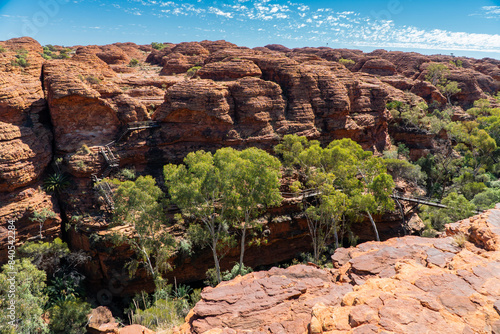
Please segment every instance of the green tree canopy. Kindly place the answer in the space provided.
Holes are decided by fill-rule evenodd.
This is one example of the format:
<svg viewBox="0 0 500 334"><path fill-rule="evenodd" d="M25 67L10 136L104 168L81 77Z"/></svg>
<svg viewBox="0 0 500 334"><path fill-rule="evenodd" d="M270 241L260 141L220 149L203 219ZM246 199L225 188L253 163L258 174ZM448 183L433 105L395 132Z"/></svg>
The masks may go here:
<svg viewBox="0 0 500 334"><path fill-rule="evenodd" d="M165 222L161 200L164 194L151 176L141 176L134 181L118 182L119 186L114 195L115 205L115 210L113 218L115 224L120 225L129 225L134 227L135 233L132 238L118 233L114 235L118 243L129 243L136 253L137 258L129 262L128 266L131 272L135 272L140 265L144 265L148 273L156 279L160 279L160 273L168 270L170 266L167 260L171 257L174 245L174 239L166 230Z"/></svg>
<svg viewBox="0 0 500 334"><path fill-rule="evenodd" d="M474 212L474 205L467 200L463 195L460 195L455 192L450 192L440 203L447 206L447 208L437 208L424 206L422 210L422 218L425 220L430 221L435 230L442 231L445 225L472 216Z"/></svg>
<svg viewBox="0 0 500 334"><path fill-rule="evenodd" d="M461 90L458 86L458 82L454 81L449 81L442 85L438 85L438 87L443 94L447 97L448 102L451 106L451 97L456 94L460 92L461 92Z"/></svg>
<svg viewBox="0 0 500 334"><path fill-rule="evenodd" d="M360 145L350 139L333 140L326 148L322 148L317 141L308 142L306 138L288 134L275 149L287 161L300 166L305 176L305 180L302 185L295 185L295 188L306 188L314 190L321 195L311 203L306 202L304 206L309 225L310 231L320 231L311 233L316 261L322 249L323 236L328 236L333 233L338 244L337 232L339 219L343 214L347 214L354 218L364 213L370 218L377 240L379 235L371 215L393 208L394 204L390 196L394 187L394 183L391 176L387 174L385 165L380 158L376 157L369 151L364 151ZM337 214L333 215L333 207Z"/></svg>
<svg viewBox="0 0 500 334"><path fill-rule="evenodd" d="M221 281L219 261L219 254L229 241L227 218L228 200L228 192L231 182L229 175L224 175L221 170L225 166L231 163L231 159L227 159L225 155L217 154L215 158L210 152L198 151L188 154L184 160L184 165L175 165L171 164L164 166L164 172L165 182L172 202L179 207L184 215L190 217L195 221L201 221L201 225L191 224L188 231L195 241L203 247L208 245L212 251L216 270L217 282Z"/></svg>
<svg viewBox="0 0 500 334"><path fill-rule="evenodd" d="M12 265L8 264L3 265L0 275L0 306L3 311L0 315L0 332L8 334L20 333L21 334L33 334L48 333L48 329L47 324L42 320L43 307L47 301L47 296L43 293L45 286L46 274L31 263L29 259L16 260ZM15 319L11 318L9 308L11 299L15 304ZM11 283L15 288L15 293L11 288Z"/></svg>
<svg viewBox="0 0 500 334"><path fill-rule="evenodd" d="M216 160L221 161L220 168L222 175L232 181L228 183L227 195L228 203L231 210L228 212L235 220L234 226L241 230L241 234L239 272L240 274L243 263L246 241L246 235L247 229L256 226L255 218L267 207L272 206L279 205L282 199L280 191L280 169L281 165L280 161L263 150L252 147L241 151L237 151L231 148L224 148L217 151L215 155Z"/></svg>
<svg viewBox="0 0 500 334"><path fill-rule="evenodd" d="M497 189L489 188L484 191L475 195L471 202L475 207L480 209L482 210L487 209L494 208L497 203L500 203L500 189L496 188Z"/></svg>
<svg viewBox="0 0 500 334"><path fill-rule="evenodd" d="M425 79L431 83L432 84L436 86L439 84L443 84L446 79L446 78L449 73L449 69L445 64L439 63L432 63L428 65L427 69L427 73L425 77Z"/></svg>

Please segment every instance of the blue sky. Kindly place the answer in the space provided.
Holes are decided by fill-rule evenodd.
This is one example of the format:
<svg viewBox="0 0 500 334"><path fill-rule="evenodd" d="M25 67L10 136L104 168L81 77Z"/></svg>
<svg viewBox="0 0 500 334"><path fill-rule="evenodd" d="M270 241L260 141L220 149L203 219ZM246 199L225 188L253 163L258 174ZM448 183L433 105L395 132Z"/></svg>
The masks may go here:
<svg viewBox="0 0 500 334"><path fill-rule="evenodd" d="M128 41L138 43L195 41L224 39L239 45L252 47L275 43L291 47L316 46L328 46L334 48L356 48L368 51L379 48L408 51L412 50L428 54L436 53L462 55L482 58L486 56L500 59L500 1L483 0L469 1L390 0L378 1L361 0L343 1L258 0L214 1L189 0L181 1L156 0L0 0L0 40L27 35L34 37L42 44L74 45L103 44Z"/></svg>

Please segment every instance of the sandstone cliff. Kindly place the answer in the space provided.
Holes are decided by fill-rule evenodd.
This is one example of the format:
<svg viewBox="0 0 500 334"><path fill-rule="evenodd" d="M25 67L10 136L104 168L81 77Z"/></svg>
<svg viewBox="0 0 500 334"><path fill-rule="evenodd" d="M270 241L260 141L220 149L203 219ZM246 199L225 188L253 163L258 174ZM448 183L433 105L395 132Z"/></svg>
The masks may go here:
<svg viewBox="0 0 500 334"><path fill-rule="evenodd" d="M0 241L3 249L7 244L7 220L14 220L18 236L18 242L39 236L40 228L44 237L52 238L60 233L60 227L61 219L57 216L40 223L31 221L34 212L41 212L43 209L58 213L59 211L56 201L40 189L41 184L40 178L52 159L52 142L53 136L51 131L48 111L41 81L43 58L39 55L43 48L36 41L30 38L19 38L0 43L5 52L0 53ZM0 257L2 263L6 258L6 252L2 251Z"/></svg>
<svg viewBox="0 0 500 334"><path fill-rule="evenodd" d="M95 285L104 284L129 254L125 251L117 255L106 254L104 244L91 245L91 236L106 230L109 216L104 213L105 201L93 192L91 175L103 176L116 172L98 151L108 144L120 168L133 166L138 172L157 173L165 163L181 161L188 152L201 149L212 151L224 146L240 148L253 145L270 150L284 134L295 133L326 142L345 137L353 138L365 148L378 152L390 147L391 137L407 143L414 158L438 147L440 141L428 132L418 133L388 126L391 119L385 104L392 100L409 102L428 101L445 102L445 97L431 84L422 80L431 61L448 64L452 79L458 81L463 93L454 97L453 102L466 106L479 97L491 98L485 93L494 93L499 87L499 62L492 59L479 60L463 58L461 68L455 58L378 50L370 53L353 50L322 48L290 49L277 45L249 49L224 41L209 41L169 44L161 51L131 43L117 43L112 45L72 47L71 59L44 60L40 55L43 50L34 39L22 38L0 43L7 50L0 54L0 232L3 238L7 219L18 221L21 241L37 236L41 224L44 235L50 238L61 233L61 217L67 223L78 221L83 229L70 231L68 237L72 247L90 250L94 257L87 272ZM276 259L254 253L254 265L267 264L293 257L309 245L304 222L294 216L278 213L287 209L286 203L275 215L269 214L271 234L276 237L263 252L267 254L279 254ZM59 159L62 171L70 176L71 184L58 198L41 189L43 177L55 171L48 163ZM401 234L400 217L379 217L382 232L387 237ZM45 209L59 214L59 203L64 214L40 224L31 220L33 212ZM191 281L207 268L207 260L200 254L200 271L180 270L172 275ZM361 224L356 232L365 240L370 239L370 228ZM129 291L140 288L141 276L129 285ZM290 249L282 238L294 240L295 249ZM338 62L342 58L354 61L345 66ZM178 268L188 268L189 264L178 261ZM155 126L137 126L146 122Z"/></svg>

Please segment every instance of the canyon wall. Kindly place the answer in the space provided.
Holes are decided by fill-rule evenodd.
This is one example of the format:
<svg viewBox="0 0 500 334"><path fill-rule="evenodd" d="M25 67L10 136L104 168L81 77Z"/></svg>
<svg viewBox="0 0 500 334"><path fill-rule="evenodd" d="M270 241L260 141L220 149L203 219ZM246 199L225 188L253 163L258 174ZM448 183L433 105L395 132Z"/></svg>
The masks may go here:
<svg viewBox="0 0 500 334"><path fill-rule="evenodd" d="M39 43L29 37L0 42L5 50L0 57L0 238L6 239L8 219L15 219L20 243L41 237L47 240L64 233L72 248L88 250L94 259L87 265L88 276L96 288L110 280L113 271L120 271L129 254L124 248L110 254L108 245L98 241L106 233L109 217L104 199L93 192L92 174L102 177L126 167L155 175L161 183L160 169L166 163L179 163L188 152L202 149L212 151L225 146L240 148L255 146L271 151L283 135L295 133L326 142L345 137L352 138L365 148L378 153L391 147L391 138L406 143L414 156L420 156L440 146L439 140L429 133L415 133L391 124L392 117L386 108L386 103L394 100L415 103L419 101L445 103L446 99L437 88L424 80L430 62L449 64L451 79L457 81L462 91L451 99L459 113L479 97L495 102L491 95L499 90L500 62L496 60L461 58L462 66L451 65L457 58L378 50L370 53L353 50L322 48L289 49L276 45L251 49L223 41L209 41L169 44L161 51L129 43L118 43L113 45L72 47L71 58L46 60L40 55L43 51ZM294 257L298 252L307 250L309 242L304 221L285 205L266 215L271 238L268 246L247 251L250 265L267 265ZM177 270L170 274L184 281L192 281L207 269L207 255L201 251L194 260L177 258ZM59 170L69 176L70 186L58 194L47 194L42 188L42 181ZM402 234L398 213L378 218L381 232L386 238ZM108 144L120 168L112 169L99 150ZM372 238L370 224L358 224L354 230L364 241ZM137 278L127 283L127 293L140 288L144 278L140 273ZM35 219L35 213L54 212L53 216L42 221ZM236 254L229 254L223 266L231 266ZM188 271L195 263L181 261L197 261L198 272ZM128 65L132 59L138 60L139 66ZM62 227L73 225L67 233ZM20 59L27 59L27 64L20 64ZM3 248L0 260L5 261ZM341 59L351 59L343 65Z"/></svg>

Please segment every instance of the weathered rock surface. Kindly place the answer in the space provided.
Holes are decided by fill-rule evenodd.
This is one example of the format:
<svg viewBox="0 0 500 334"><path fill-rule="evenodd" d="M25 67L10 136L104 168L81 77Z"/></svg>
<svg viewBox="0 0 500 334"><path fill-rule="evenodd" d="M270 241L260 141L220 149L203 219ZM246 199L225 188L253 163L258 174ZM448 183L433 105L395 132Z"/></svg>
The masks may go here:
<svg viewBox="0 0 500 334"><path fill-rule="evenodd" d="M50 239L60 234L61 228L61 220L58 214L59 210L55 200L41 189L40 179L52 158L52 134L48 125L48 112L40 78L42 74L42 67L43 59L40 55L42 48L39 43L32 38L15 38L5 42L0 42L5 51L0 54L0 242L0 262L4 262L8 254L3 251L7 246L8 231L7 229L9 220L15 221L17 236L16 241L19 243L36 238L41 234L43 238ZM33 214L45 211L57 213L55 217L41 222L32 222ZM24 57L26 64L20 62Z"/></svg>
<svg viewBox="0 0 500 334"><path fill-rule="evenodd" d="M27 185L38 179L45 168L51 160L51 145L52 135L46 125L47 111L40 79L43 59L39 53L42 49L36 41L30 38L20 38L4 42L3 47L7 50L0 54L0 192L10 191ZM25 67L13 64L17 61L21 51L17 50L25 50L27 63Z"/></svg>
<svg viewBox="0 0 500 334"><path fill-rule="evenodd" d="M88 146L101 146L114 140L120 131L122 126L132 122L142 121L150 119L149 115L163 100L164 90L181 79L166 77L159 77L153 68L145 68L139 77L133 73L117 74L104 62L91 52L87 53L81 53L64 62L55 60L44 63L45 86L55 137L58 154L74 152L84 144Z"/></svg>
<svg viewBox="0 0 500 334"><path fill-rule="evenodd" d="M333 304L340 302L342 295L353 290L349 284L337 284L333 281L328 272L314 267L302 265L297 265L284 269L274 268L269 271L252 273L220 284L215 288L205 288L202 294L202 302L198 303L188 316L189 325L185 327L188 332L199 333L204 333L214 328L230 328L236 331L250 330L256 333L303 333L310 321L310 313L313 306L318 303Z"/></svg>
<svg viewBox="0 0 500 334"><path fill-rule="evenodd" d="M305 266L295 266L284 269L274 268L270 271L253 273L220 284L215 288L205 288L202 293L202 299L186 318L186 322L179 330L184 333L357 333L497 333L500 325L500 314L498 303L500 296L500 206L482 214L447 226L446 234L442 238L432 239L410 236L379 242L368 242L355 248L339 249L332 257L335 269L323 270Z"/></svg>
<svg viewBox="0 0 500 334"><path fill-rule="evenodd" d="M227 61L225 61L210 63L205 66L199 71L197 73L198 76L203 79L203 78L216 80L227 80L236 79L248 76L255 77L260 77L262 73L258 66L250 60L235 59L234 58Z"/></svg>

